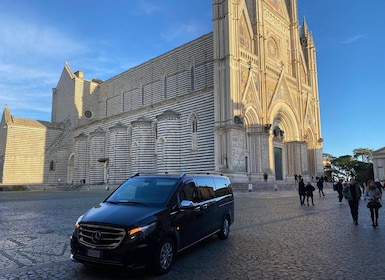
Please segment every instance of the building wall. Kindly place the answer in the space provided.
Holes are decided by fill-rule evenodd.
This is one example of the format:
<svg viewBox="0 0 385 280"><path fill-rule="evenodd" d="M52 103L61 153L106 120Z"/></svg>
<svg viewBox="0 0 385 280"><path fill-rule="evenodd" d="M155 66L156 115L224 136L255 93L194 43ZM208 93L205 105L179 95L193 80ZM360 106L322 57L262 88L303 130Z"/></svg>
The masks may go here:
<svg viewBox="0 0 385 280"><path fill-rule="evenodd" d="M32 184L43 184L43 176L44 162L46 139L45 140L46 130L46 126L40 126L33 127L29 126L16 126L8 125L7 130L7 144L6 153L4 159L2 185L16 185L23 184L27 185Z"/></svg>
<svg viewBox="0 0 385 280"><path fill-rule="evenodd" d="M271 180L290 180L296 173L308 177L322 175L322 146L315 49L312 36L305 22L299 27L297 15L297 1L270 0L266 1L213 1L213 33L208 34L137 66L105 81L84 79L83 71L72 72L69 65L65 65L57 86L53 91L52 114L52 124L60 130L47 128L45 137L50 143L43 148L44 153L41 157L44 183L62 183L66 184L120 182L135 172L219 171L228 175L238 182L259 181L266 172ZM7 138L7 147L12 145Z"/></svg>
<svg viewBox="0 0 385 280"><path fill-rule="evenodd" d="M384 182L385 180L385 147L378 150L374 151L373 152L373 163L374 179L378 179L382 182Z"/></svg>

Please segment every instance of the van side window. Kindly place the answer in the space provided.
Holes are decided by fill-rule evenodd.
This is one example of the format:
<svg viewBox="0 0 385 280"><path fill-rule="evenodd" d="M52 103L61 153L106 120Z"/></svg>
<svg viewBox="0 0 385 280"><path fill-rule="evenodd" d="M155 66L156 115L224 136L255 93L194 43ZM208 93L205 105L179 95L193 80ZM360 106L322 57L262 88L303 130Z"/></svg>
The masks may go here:
<svg viewBox="0 0 385 280"><path fill-rule="evenodd" d="M180 201L185 200L193 201L195 203L199 202L200 200L197 187L195 186L194 182L185 183L180 192Z"/></svg>
<svg viewBox="0 0 385 280"><path fill-rule="evenodd" d="M209 177L205 178L194 178L194 179L196 183L201 197L204 202L204 200L208 200L214 198L215 198L215 194L214 187L215 187L214 183L213 178Z"/></svg>
<svg viewBox="0 0 385 280"><path fill-rule="evenodd" d="M230 193L230 183L227 179L223 178L214 178L215 184L215 193L216 197L218 197L226 195Z"/></svg>

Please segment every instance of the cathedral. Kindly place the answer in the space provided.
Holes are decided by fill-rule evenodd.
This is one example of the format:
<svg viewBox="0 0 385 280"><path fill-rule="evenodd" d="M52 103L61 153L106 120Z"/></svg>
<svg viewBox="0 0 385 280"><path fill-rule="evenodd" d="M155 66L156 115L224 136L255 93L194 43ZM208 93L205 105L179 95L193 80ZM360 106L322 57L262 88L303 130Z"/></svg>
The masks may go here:
<svg viewBox="0 0 385 280"><path fill-rule="evenodd" d="M269 182L293 182L295 174L301 174L305 179L323 175L320 106L318 93L316 52L312 35L305 20L300 24L298 18L297 0L212 0L213 31L179 47L104 81L98 79L86 80L82 70L73 72L67 62L53 91L51 122L46 122L16 117L6 105L3 111L0 130L0 185L100 184L105 183L118 184L137 172L147 173L220 172L230 177L234 183Z"/></svg>

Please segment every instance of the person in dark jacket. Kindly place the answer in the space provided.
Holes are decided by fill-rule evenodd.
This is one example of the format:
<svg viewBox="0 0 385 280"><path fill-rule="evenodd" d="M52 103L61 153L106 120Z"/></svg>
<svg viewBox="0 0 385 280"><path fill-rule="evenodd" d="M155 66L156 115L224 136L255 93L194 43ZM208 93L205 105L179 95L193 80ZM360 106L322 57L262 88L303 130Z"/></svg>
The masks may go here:
<svg viewBox="0 0 385 280"><path fill-rule="evenodd" d="M343 197L343 193L342 192L343 188L342 181L343 183L343 179L338 179L340 180L336 183L335 187L338 194L338 198L340 206L341 205L343 205L342 201Z"/></svg>
<svg viewBox="0 0 385 280"><path fill-rule="evenodd" d="M300 204L303 205L305 204L305 185L302 178L301 179L298 184L298 191L300 200Z"/></svg>
<svg viewBox="0 0 385 280"><path fill-rule="evenodd" d="M320 198L322 193L322 196L325 196L323 189L324 185L324 181L323 177L319 177L321 178L318 178L317 185L319 192L319 194Z"/></svg>
<svg viewBox="0 0 385 280"><path fill-rule="evenodd" d="M343 189L343 196L348 200L351 212L351 215L355 224L358 225L358 211L360 198L362 194L360 186L356 182L355 178L351 178L349 184L345 185Z"/></svg>
<svg viewBox="0 0 385 280"><path fill-rule="evenodd" d="M305 187L305 189L307 200L307 206L309 206L309 198L311 198L312 204L314 207L313 192L314 190L315 192L315 189L313 185L309 182L308 181Z"/></svg>

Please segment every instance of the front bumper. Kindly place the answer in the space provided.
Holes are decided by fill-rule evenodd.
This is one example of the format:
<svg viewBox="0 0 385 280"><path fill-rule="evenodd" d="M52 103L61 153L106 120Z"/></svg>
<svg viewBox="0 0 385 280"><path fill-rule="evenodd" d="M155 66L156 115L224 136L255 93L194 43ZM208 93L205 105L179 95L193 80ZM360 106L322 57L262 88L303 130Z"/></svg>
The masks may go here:
<svg viewBox="0 0 385 280"><path fill-rule="evenodd" d="M133 244L122 243L118 248L110 250L94 250L79 243L75 237L71 237L71 252L70 259L73 261L91 265L101 265L121 267L133 269L143 268L150 265L155 251L155 245L150 242L146 242L144 241Z"/></svg>

